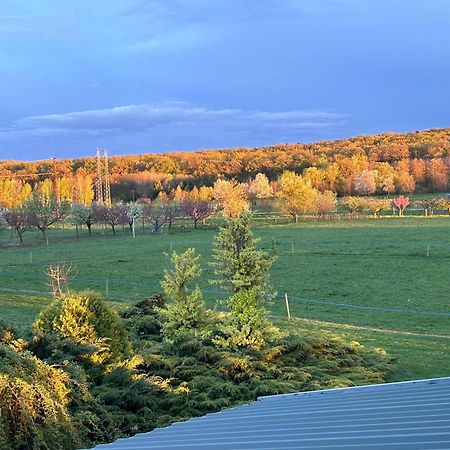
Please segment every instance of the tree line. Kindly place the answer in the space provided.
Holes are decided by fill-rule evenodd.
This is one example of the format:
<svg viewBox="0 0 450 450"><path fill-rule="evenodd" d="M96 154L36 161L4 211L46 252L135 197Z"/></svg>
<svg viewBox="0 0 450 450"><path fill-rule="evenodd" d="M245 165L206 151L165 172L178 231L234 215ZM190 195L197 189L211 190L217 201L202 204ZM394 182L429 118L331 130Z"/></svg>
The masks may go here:
<svg viewBox="0 0 450 450"><path fill-rule="evenodd" d="M181 183L190 188L203 185L211 186L220 174L226 178L235 178L242 182L260 172L266 174L272 182L286 169L300 174L309 169L309 176L314 186L321 190L331 190L339 196L357 194L358 178L373 178L377 192L404 194L415 192L434 192L447 190L450 159L450 129L437 129L403 134L389 133L307 144L285 144L250 149L236 148L236 149L111 157L110 166L113 195L125 201L131 200L131 191L142 197L155 197L162 190L168 192ZM33 185L56 170L59 177L96 177L96 158L58 160L56 168L54 161L26 162L5 161L0 163L0 178L19 178Z"/></svg>
<svg viewBox="0 0 450 450"><path fill-rule="evenodd" d="M343 197L339 203L334 191L317 189L307 175L299 175L291 171L284 171L276 181L271 183L266 175L259 173L247 182L242 183L234 179L229 180L222 178L216 180L213 186L194 187L190 190L184 189L179 185L168 194L161 190L155 199L143 198L125 203L120 201L110 205L93 202L92 183L82 183L85 188L81 196L74 196L69 189L63 190L60 186L70 186L68 182L56 185L47 179L37 184L34 189L25 183L16 182L15 188L8 191L7 201L3 203L4 209L0 216L0 226L7 226L16 233L21 244L26 232L37 229L42 233L43 240L47 240L47 229L60 222L69 223L75 227L77 239L81 228L86 227L90 236L93 224L100 224L104 227L109 227L115 236L117 226L128 226L133 236L136 237L136 227L149 225L152 233L170 230L176 220L191 220L195 228L218 213L227 218L237 217L242 214L250 212L257 202L267 209L274 206L279 212L291 216L296 223L301 214L311 214L321 218L335 211L340 207L352 214L364 212L370 212L375 217L379 217L382 211L392 209L402 215L407 206L413 206L408 197L402 195L394 198L377 198L372 196L371 179L358 180L358 192L365 195ZM429 198L414 202L415 207L424 211L424 215L431 215L438 209L450 212L450 203L447 198Z"/></svg>

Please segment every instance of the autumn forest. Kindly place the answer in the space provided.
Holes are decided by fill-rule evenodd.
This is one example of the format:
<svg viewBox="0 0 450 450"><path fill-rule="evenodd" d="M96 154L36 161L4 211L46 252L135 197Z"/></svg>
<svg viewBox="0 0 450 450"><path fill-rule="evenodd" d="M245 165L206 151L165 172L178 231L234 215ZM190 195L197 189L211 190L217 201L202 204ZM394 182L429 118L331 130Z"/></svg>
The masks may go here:
<svg viewBox="0 0 450 450"><path fill-rule="evenodd" d="M340 196L378 194L384 195L420 192L445 192L448 188L450 161L450 129L434 129L403 134L389 133L307 144L282 144L268 147L169 153L165 154L146 154L131 156L114 156L110 158L111 186L113 199L128 201L135 197L156 198L160 192L171 193L177 186L190 191L193 187L212 186L217 178L233 178L244 183L259 172L264 174L274 183L283 171L288 170L301 174L312 186L320 191L331 191ZM0 180L13 181L17 193L17 180L21 181L22 195L26 196L30 188L42 181L55 175L71 194L77 202L84 203L83 196L95 180L96 162L95 158L52 160L34 162L0 161ZM4 208L16 205L3 204ZM3 190L8 190L8 186L3 186Z"/></svg>

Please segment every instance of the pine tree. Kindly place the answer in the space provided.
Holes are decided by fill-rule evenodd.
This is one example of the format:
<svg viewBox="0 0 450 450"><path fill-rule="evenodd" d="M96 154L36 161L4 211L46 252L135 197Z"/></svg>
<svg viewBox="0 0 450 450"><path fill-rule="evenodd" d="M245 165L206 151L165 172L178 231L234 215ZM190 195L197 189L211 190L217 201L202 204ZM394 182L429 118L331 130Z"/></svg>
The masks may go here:
<svg viewBox="0 0 450 450"><path fill-rule="evenodd" d="M228 290L230 294L227 305L230 309L230 313L220 328L220 333L214 340L217 344L227 347L260 349L273 338L278 336L278 330L267 320L267 312L263 305L264 301L270 300L274 296L269 281L268 270L273 262L273 258L266 252L256 248L256 241L249 227L249 215L229 220L226 227L221 228L217 238L214 253L215 274L219 277L215 282Z"/></svg>
<svg viewBox="0 0 450 450"><path fill-rule="evenodd" d="M243 290L255 289L255 292L259 301L273 299L273 293L270 288L268 271L274 260L266 251L256 249L257 240L254 238L249 225L250 219L249 215L245 215L233 219L229 219L225 227L220 228L219 234L216 238L215 247L213 251L214 259L213 265L218 279L211 281L215 284L218 284L227 290L233 295Z"/></svg>
<svg viewBox="0 0 450 450"><path fill-rule="evenodd" d="M180 254L173 252L171 260L173 265L173 270L165 270L162 286L166 295L172 302L167 304L165 308L160 309L160 313L166 320L163 325L163 333L170 338L174 338L184 334L191 334L197 337L205 336L207 333L207 326L208 318L201 292L198 285L192 293L188 293L188 284L200 276L201 272L198 262L200 256L196 256L195 249L191 248Z"/></svg>

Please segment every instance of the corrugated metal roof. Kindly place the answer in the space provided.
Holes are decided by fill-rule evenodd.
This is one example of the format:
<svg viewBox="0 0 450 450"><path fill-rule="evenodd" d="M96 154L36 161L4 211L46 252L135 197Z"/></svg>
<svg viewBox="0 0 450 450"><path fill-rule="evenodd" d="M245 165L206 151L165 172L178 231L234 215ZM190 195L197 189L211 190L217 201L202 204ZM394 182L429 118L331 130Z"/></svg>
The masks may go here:
<svg viewBox="0 0 450 450"><path fill-rule="evenodd" d="M168 427L94 447L99 450L130 450L227 449L253 449L258 450L281 449L345 449L349 448L364 449L450 449L450 377L434 379L326 390L262 397L252 403L174 424Z"/></svg>

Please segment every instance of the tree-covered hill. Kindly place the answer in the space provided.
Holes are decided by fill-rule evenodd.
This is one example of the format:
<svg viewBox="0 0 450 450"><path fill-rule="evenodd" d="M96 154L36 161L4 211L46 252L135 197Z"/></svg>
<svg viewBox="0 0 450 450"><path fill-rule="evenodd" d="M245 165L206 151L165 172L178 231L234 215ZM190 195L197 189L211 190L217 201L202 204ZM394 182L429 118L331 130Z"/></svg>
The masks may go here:
<svg viewBox="0 0 450 450"><path fill-rule="evenodd" d="M283 171L290 170L307 176L312 185L321 191L330 190L340 196L354 194L358 178L368 175L378 177L379 191L384 193L447 192L449 185L450 161L450 129L434 129L407 133L390 133L355 137L347 139L304 144L282 144L265 147L167 153L150 153L138 155L109 157L109 169L112 192L114 199L130 200L141 197L154 198L161 192L171 195L177 186L189 190L196 186L212 186L218 177L233 178L245 183L258 173L266 174L270 181L276 181ZM33 187L39 182L49 179L77 180L71 184L96 181L96 158L81 158L32 162L0 161L0 180L20 180Z"/></svg>

